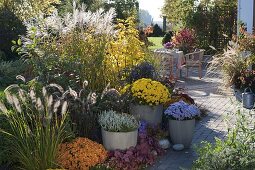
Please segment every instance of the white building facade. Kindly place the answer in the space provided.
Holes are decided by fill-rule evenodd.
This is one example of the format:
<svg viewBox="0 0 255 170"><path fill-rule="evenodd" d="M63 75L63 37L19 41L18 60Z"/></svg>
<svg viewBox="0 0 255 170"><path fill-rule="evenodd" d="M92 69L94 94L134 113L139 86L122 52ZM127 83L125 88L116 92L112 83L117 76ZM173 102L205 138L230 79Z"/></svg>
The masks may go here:
<svg viewBox="0 0 255 170"><path fill-rule="evenodd" d="M254 21L255 11L255 0L238 0L238 22L240 22L244 23L247 27L247 32L252 33L253 33L253 29L255 25L255 19Z"/></svg>

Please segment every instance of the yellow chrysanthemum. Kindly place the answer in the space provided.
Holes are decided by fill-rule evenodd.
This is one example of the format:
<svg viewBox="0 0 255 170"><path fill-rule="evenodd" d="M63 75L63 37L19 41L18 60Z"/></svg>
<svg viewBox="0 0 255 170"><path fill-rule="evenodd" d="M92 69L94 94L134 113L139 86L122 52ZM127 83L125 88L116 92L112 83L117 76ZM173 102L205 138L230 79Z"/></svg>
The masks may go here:
<svg viewBox="0 0 255 170"><path fill-rule="evenodd" d="M157 81L154 81L150 79L144 78L143 78L134 82L131 86L131 90L132 96L136 98L140 104L157 105L162 104L170 100L170 94L166 86ZM124 89L126 87L125 85Z"/></svg>

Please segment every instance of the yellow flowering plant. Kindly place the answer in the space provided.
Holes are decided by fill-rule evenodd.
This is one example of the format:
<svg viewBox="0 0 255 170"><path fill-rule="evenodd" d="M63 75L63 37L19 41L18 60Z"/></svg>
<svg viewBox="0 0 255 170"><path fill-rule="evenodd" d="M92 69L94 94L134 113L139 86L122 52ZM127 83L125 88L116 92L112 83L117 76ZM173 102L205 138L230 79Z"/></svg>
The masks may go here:
<svg viewBox="0 0 255 170"><path fill-rule="evenodd" d="M151 79L145 78L143 78L136 81L130 85L131 84L126 85L121 92L124 93L130 93L132 98L134 102L141 104L151 105L158 105L166 103L170 98L170 94L169 91L166 86L159 82Z"/></svg>

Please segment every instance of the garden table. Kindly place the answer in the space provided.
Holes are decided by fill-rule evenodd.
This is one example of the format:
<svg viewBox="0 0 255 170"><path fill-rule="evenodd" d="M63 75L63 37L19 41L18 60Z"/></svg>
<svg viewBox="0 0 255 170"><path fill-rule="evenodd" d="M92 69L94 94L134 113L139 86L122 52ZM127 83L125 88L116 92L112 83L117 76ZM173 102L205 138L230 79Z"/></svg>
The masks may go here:
<svg viewBox="0 0 255 170"><path fill-rule="evenodd" d="M154 50L154 52L160 52L165 53L170 55L167 56L175 58L173 59L175 68L176 68L176 74L175 74L176 76L175 77L176 79L180 77L181 73L181 71L182 67L185 62L185 59L183 51L179 51L178 49L171 49L162 48Z"/></svg>

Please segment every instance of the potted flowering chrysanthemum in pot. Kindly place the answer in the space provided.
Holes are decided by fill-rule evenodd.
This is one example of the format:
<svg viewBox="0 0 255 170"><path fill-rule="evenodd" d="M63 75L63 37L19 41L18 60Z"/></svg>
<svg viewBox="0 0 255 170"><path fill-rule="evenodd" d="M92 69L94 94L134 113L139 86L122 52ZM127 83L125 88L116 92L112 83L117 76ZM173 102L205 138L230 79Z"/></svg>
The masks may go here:
<svg viewBox="0 0 255 170"><path fill-rule="evenodd" d="M169 120L169 130L171 141L175 144L183 144L185 148L189 148L192 141L193 134L195 125L195 117L196 117L200 115L200 111L198 107L194 105L190 105L182 101L180 101L172 104L165 110L164 114Z"/></svg>
<svg viewBox="0 0 255 170"><path fill-rule="evenodd" d="M118 149L123 150L127 149L132 146L135 147L137 143L137 140L139 123L135 118L134 116L124 113L118 113L114 111L110 110L111 111L106 111L102 112L99 116L99 123L101 127L102 136L103 142L104 147L108 150L114 150Z"/></svg>
<svg viewBox="0 0 255 170"><path fill-rule="evenodd" d="M125 89L129 89L125 91L131 95L130 107L129 109L130 113L140 120L144 120L150 123L157 124L161 123L162 119L163 109L163 104L169 100L170 96L169 90L168 90L166 86L157 81L155 81L151 79L146 78L142 78L134 82Z"/></svg>

